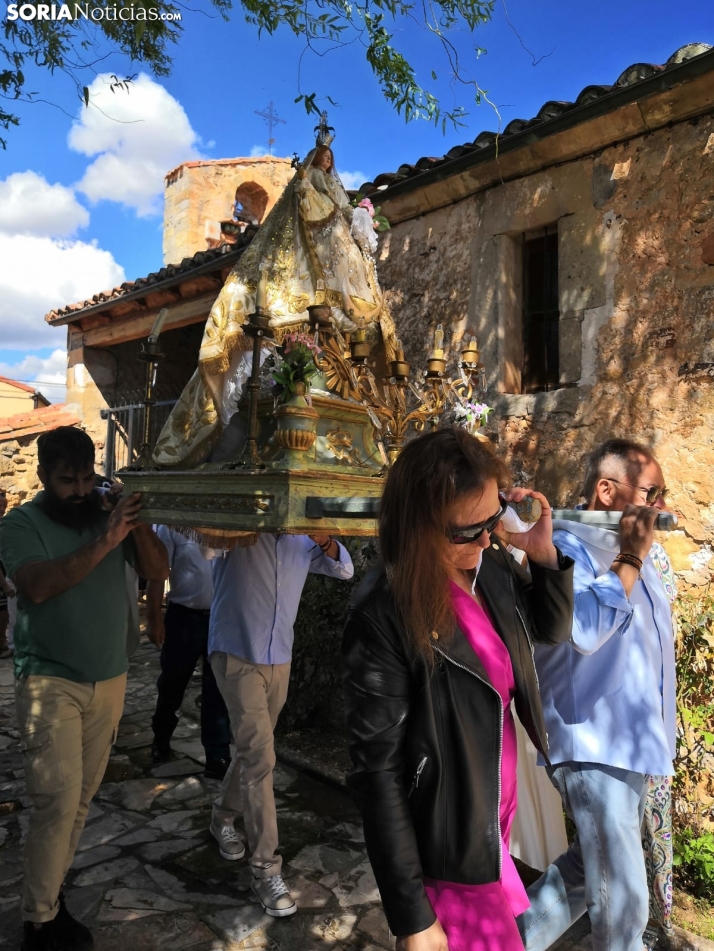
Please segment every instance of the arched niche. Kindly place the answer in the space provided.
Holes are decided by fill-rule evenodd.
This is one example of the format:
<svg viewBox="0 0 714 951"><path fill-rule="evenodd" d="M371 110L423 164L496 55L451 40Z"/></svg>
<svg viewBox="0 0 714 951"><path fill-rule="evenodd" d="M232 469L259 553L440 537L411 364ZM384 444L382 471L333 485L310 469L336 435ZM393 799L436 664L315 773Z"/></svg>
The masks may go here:
<svg viewBox="0 0 714 951"><path fill-rule="evenodd" d="M243 219L257 224L261 223L266 211L269 200L268 194L263 187L254 182L245 182L237 187L234 200L242 206L242 210L240 214Z"/></svg>

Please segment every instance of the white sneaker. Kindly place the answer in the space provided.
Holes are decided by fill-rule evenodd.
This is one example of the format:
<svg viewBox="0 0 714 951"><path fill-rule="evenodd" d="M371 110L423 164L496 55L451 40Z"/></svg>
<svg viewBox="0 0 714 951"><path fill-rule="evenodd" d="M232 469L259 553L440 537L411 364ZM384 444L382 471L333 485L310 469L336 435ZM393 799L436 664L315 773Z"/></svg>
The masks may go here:
<svg viewBox="0 0 714 951"><path fill-rule="evenodd" d="M245 854L245 847L232 824L222 825L219 826L212 822L210 828L211 835L215 838L218 843L220 856L229 861L235 861L241 859Z"/></svg>
<svg viewBox="0 0 714 951"><path fill-rule="evenodd" d="M267 878L259 878L253 877L252 888L260 900L266 914L273 917L284 917L292 915L297 911L297 907L284 882L282 876L278 874Z"/></svg>

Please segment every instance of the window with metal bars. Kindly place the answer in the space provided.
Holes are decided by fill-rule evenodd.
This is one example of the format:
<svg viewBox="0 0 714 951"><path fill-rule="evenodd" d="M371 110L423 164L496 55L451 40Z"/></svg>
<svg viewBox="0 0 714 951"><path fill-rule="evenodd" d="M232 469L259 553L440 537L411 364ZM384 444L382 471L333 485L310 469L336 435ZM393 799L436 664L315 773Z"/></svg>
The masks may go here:
<svg viewBox="0 0 714 951"><path fill-rule="evenodd" d="M522 326L523 341L522 392L527 393L556 389L559 385L559 309L558 286L558 241L557 226L550 226L537 233L530 232L523 237L523 303Z"/></svg>

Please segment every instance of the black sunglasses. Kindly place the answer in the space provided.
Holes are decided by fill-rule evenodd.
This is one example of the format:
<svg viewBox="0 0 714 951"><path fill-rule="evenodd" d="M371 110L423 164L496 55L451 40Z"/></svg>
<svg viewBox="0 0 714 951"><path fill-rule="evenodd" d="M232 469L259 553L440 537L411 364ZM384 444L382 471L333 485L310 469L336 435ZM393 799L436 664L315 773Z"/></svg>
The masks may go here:
<svg viewBox="0 0 714 951"><path fill-rule="evenodd" d="M471 543L477 540L484 531L491 533L502 519L506 511L507 506L507 502L505 498L499 494L499 499L501 506L497 514L492 516L484 522L462 527L447 527L446 532L447 536L452 544L459 545L463 545Z"/></svg>

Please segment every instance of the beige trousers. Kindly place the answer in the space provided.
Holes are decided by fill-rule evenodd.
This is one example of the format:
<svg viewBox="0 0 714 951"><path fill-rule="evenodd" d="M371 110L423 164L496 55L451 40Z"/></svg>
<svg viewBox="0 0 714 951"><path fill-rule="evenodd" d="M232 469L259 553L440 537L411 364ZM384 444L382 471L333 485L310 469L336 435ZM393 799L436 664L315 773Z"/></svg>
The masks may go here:
<svg viewBox="0 0 714 951"><path fill-rule="evenodd" d="M123 708L126 679L125 675L95 683L76 683L59 677L31 676L17 680L15 688L16 711L22 746L26 786L32 805L24 854L22 916L24 920L40 923L52 920L58 912L58 895L73 858L84 825L91 800L101 783Z"/></svg>
<svg viewBox="0 0 714 951"><path fill-rule="evenodd" d="M281 873L282 858L275 853L278 846L277 816L273 788L273 773L275 765L274 728L287 696L290 670L290 664L272 665L258 665L222 652L213 652L210 659L217 683L229 713L235 753L213 808L213 822L217 825L232 824L239 813L243 815L251 866L256 877L265 878Z"/></svg>

